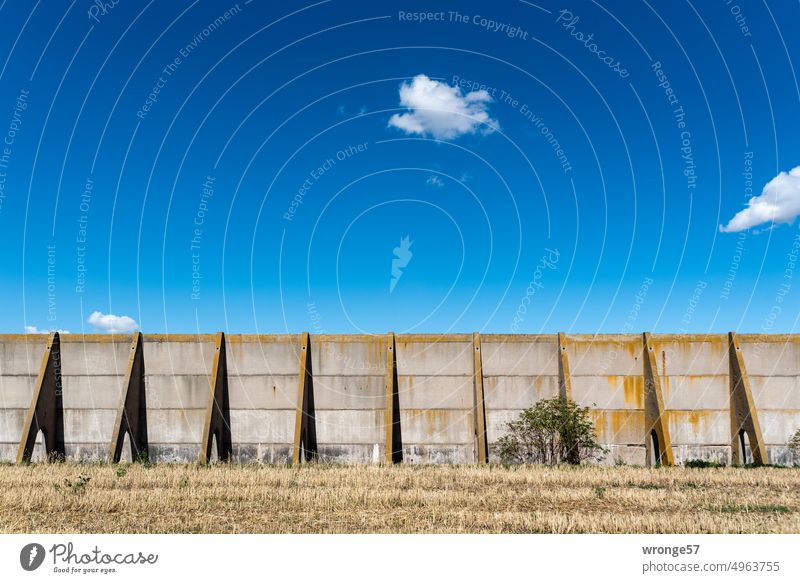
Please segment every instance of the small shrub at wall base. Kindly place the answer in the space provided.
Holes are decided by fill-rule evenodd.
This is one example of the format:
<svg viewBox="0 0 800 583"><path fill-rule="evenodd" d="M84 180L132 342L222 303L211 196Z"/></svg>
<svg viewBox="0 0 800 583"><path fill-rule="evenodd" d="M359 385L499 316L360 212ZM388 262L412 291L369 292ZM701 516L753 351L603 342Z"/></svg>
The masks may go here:
<svg viewBox="0 0 800 583"><path fill-rule="evenodd" d="M557 397L540 401L534 406L523 411L516 420L506 423L507 433L498 440L497 450L502 462L507 464L530 463L557 464L563 463L578 464L582 461L598 460L608 451L598 443L594 425L589 416L589 408L579 406L572 400Z"/></svg>
<svg viewBox="0 0 800 583"><path fill-rule="evenodd" d="M792 437L788 443L788 447L793 456L795 466L800 466L800 429L798 429Z"/></svg>
<svg viewBox="0 0 800 583"><path fill-rule="evenodd" d="M684 467L689 468L722 468L726 465L717 461L711 461L699 459L690 459L683 463Z"/></svg>

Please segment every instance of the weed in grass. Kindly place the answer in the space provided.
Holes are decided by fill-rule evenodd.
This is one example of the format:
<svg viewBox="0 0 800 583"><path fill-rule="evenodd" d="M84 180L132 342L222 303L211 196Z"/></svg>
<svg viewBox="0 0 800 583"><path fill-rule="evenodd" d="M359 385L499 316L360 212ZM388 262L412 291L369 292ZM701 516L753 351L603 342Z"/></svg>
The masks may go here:
<svg viewBox="0 0 800 583"><path fill-rule="evenodd" d="M722 468L727 467L722 463L717 461L713 461L698 459L690 459L683 463L684 467L689 468Z"/></svg>
<svg viewBox="0 0 800 583"><path fill-rule="evenodd" d="M784 505L771 503L769 504L731 504L711 507L710 510L723 513L779 513L784 514L791 513L791 509Z"/></svg>
<svg viewBox="0 0 800 583"><path fill-rule="evenodd" d="M628 486L645 490L662 490L666 489L666 486L650 483L629 483Z"/></svg>
<svg viewBox="0 0 800 583"><path fill-rule="evenodd" d="M67 493L74 495L81 495L85 494L87 486L91 478L82 474L81 474L74 480L68 478L64 478L63 483L63 487L58 484L53 485L56 492Z"/></svg>

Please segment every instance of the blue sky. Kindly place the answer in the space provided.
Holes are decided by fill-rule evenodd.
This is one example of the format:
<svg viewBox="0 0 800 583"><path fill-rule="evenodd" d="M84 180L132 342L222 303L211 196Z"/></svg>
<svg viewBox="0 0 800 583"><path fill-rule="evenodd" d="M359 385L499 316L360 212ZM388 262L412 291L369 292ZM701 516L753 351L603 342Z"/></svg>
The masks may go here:
<svg viewBox="0 0 800 583"><path fill-rule="evenodd" d="M31 330L183 332L557 332L795 332L798 327L798 228L800 167L800 92L795 64L800 43L791 26L800 16L797 3L724 2L435 2L265 2L75 2L57 8L43 3L2 2L0 14L0 230L3 234L0 328L10 333Z"/></svg>

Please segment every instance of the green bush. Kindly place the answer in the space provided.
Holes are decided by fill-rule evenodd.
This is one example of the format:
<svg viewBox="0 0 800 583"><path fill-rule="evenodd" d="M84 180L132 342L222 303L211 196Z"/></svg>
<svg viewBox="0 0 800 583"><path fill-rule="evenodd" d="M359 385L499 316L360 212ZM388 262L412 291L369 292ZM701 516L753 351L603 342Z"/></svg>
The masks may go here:
<svg viewBox="0 0 800 583"><path fill-rule="evenodd" d="M788 446L790 451L793 455L795 465L800 465L800 429L798 429L789 441Z"/></svg>
<svg viewBox="0 0 800 583"><path fill-rule="evenodd" d="M534 463L555 464L564 463L577 464L585 460L599 459L606 451L597 441L594 425L589 417L588 407L580 407L573 401L557 397L537 402L535 406L524 410L516 420L507 423L507 434L498 440L497 451L503 463Z"/></svg>

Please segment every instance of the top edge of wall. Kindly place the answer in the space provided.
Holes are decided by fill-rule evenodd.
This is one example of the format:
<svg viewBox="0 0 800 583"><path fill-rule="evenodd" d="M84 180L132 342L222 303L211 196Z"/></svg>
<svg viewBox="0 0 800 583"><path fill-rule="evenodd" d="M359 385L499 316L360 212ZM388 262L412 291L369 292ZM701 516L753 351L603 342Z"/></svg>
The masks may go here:
<svg viewBox="0 0 800 583"><path fill-rule="evenodd" d="M629 333L625 334L565 334L565 341L582 343L623 342L641 341L642 337L641 333ZM266 343L281 342L298 342L301 338L301 333L294 334L225 334L226 342L234 343L262 342ZM727 341L728 335L724 333L710 334L665 334L652 334L653 342L718 342ZM396 334L395 339L399 342L466 342L472 340L472 334ZM101 343L128 342L133 338L133 334L62 334L59 335L61 342L84 342ZM213 342L217 334L142 334L145 342ZM500 342L552 341L557 339L557 334L501 334L481 333L483 341ZM319 342L361 342L385 339L389 333L377 334L312 334L311 338ZM800 334L776 334L738 333L739 342L754 343L787 342L800 343ZM48 338L49 334L0 334L0 342L40 342Z"/></svg>
<svg viewBox="0 0 800 583"><path fill-rule="evenodd" d="M642 333L633 333L625 334L621 333L619 334L565 334L565 340L571 342L589 343L616 342L642 342ZM728 333L706 334L685 334L665 333L663 334L652 334L651 338L653 342L718 342L727 341Z"/></svg>
<svg viewBox="0 0 800 583"><path fill-rule="evenodd" d="M800 334L737 334L739 341L750 342L800 342Z"/></svg>
<svg viewBox="0 0 800 583"><path fill-rule="evenodd" d="M46 341L50 336L46 334L0 334L0 342L41 342Z"/></svg>

